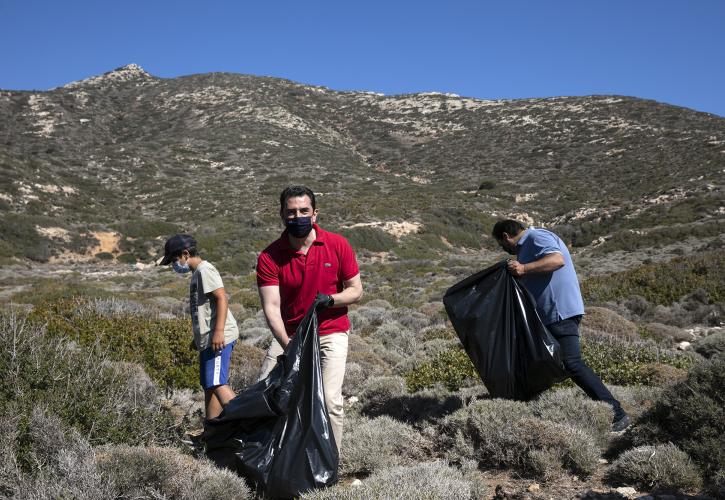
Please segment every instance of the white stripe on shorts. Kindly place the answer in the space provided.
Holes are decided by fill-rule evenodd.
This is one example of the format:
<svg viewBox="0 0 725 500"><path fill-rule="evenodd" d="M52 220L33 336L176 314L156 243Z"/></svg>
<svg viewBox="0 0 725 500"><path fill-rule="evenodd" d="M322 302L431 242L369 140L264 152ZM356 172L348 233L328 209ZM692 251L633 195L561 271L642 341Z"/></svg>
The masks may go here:
<svg viewBox="0 0 725 500"><path fill-rule="evenodd" d="M221 370L222 354L214 356L214 362L213 385L215 386L220 385L220 374Z"/></svg>

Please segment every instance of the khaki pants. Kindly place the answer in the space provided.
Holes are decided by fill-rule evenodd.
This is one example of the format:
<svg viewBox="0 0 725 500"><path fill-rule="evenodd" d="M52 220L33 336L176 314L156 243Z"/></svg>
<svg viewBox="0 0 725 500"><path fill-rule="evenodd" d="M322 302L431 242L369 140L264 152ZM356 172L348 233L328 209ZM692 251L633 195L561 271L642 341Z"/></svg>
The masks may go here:
<svg viewBox="0 0 725 500"><path fill-rule="evenodd" d="M330 417L332 429L338 449L341 450L341 445L344 415L342 389L348 349L348 332L341 332L319 336L321 367L326 406ZM283 347L274 339L262 363L258 380L264 379L276 365L277 357L283 353Z"/></svg>

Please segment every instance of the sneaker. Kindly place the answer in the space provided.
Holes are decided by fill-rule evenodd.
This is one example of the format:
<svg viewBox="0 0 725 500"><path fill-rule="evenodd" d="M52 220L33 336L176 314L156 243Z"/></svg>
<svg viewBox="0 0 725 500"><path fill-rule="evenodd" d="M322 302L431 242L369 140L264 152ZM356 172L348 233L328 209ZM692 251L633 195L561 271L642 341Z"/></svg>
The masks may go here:
<svg viewBox="0 0 725 500"><path fill-rule="evenodd" d="M625 430L631 423L631 421L628 415L625 413L618 418L616 418L612 424L612 432L620 432Z"/></svg>

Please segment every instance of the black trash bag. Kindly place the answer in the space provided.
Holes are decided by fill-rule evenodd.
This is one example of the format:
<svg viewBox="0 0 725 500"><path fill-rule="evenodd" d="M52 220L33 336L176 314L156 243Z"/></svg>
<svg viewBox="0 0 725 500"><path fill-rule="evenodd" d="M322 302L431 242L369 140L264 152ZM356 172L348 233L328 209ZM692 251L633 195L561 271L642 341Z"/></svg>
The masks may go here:
<svg viewBox="0 0 725 500"><path fill-rule="evenodd" d="M562 365L560 346L541 321L537 313L534 299L521 283L509 273L504 260L452 286L445 294L443 300L448 315L467 353L492 397L522 400L529 400L544 390L568 377Z"/></svg>
<svg viewBox="0 0 725 500"><path fill-rule="evenodd" d="M319 353L318 324L316 310L318 303L317 298L304 318L269 376L250 387L230 401L219 417L205 421L206 455L218 465L235 471L255 484L259 491L272 498L291 498L309 490L332 485L338 480L339 456L325 403Z"/></svg>

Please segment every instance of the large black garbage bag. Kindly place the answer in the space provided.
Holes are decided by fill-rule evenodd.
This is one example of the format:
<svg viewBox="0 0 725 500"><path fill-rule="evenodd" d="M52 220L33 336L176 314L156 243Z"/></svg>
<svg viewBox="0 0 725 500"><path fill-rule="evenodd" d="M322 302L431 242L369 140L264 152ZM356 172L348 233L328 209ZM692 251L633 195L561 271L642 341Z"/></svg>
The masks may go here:
<svg viewBox="0 0 725 500"><path fill-rule="evenodd" d="M273 498L290 498L309 490L334 484L338 478L337 472L339 461L338 453L325 403L319 354L318 326L315 301L268 377L245 390L228 404L220 416L205 423L206 452L208 457L221 466L229 468L253 482L260 491Z"/></svg>
<svg viewBox="0 0 725 500"><path fill-rule="evenodd" d="M463 345L491 396L510 399L527 400L567 377L562 364L559 344L542 323L537 313L534 299L521 283L508 272L505 260L456 284L447 291L443 299L446 310Z"/></svg>

